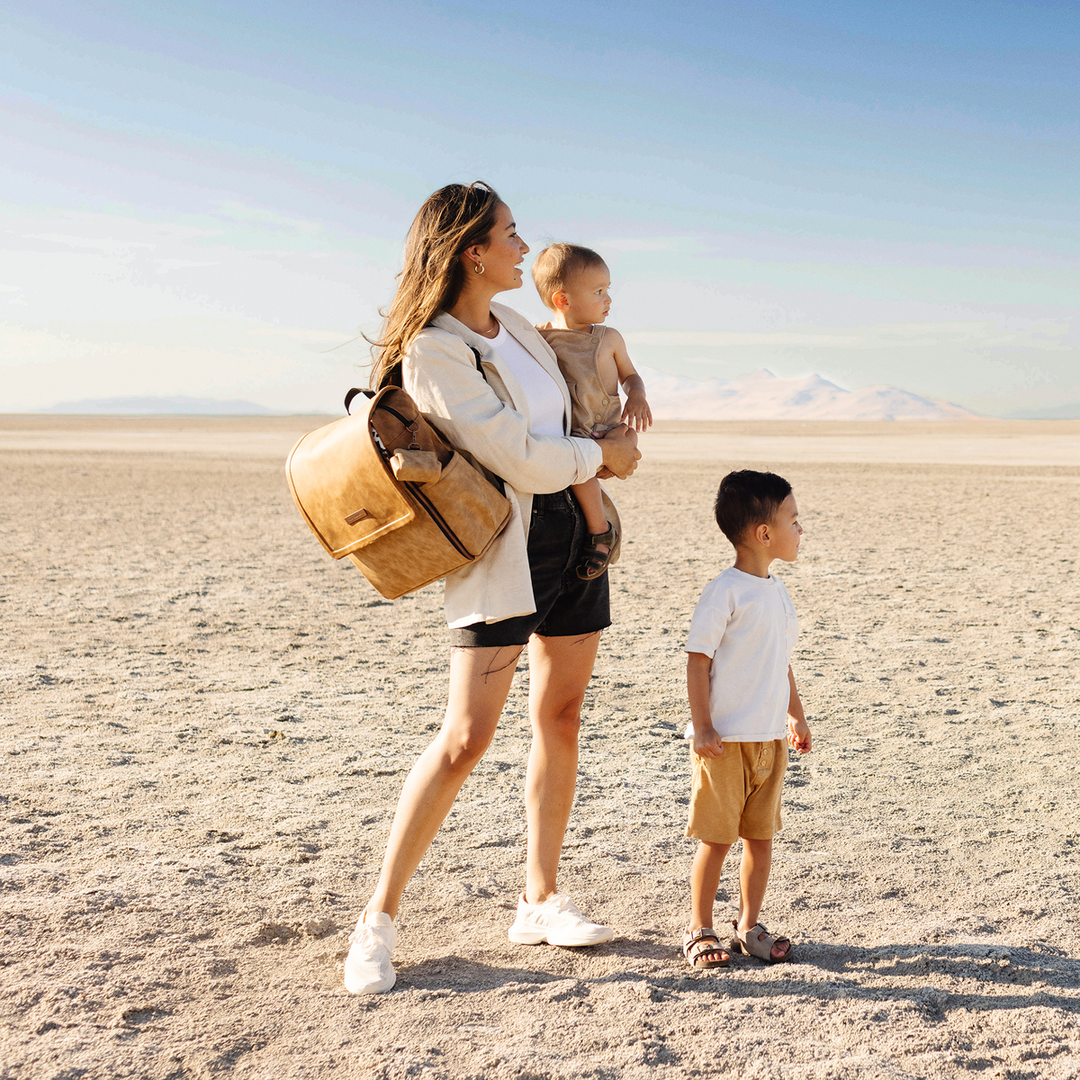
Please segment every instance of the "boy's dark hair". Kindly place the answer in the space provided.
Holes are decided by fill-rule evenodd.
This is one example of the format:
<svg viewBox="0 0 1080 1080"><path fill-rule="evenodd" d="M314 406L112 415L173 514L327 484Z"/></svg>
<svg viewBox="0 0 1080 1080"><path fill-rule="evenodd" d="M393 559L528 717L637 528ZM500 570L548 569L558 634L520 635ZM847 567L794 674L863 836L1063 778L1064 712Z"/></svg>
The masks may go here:
<svg viewBox="0 0 1080 1080"><path fill-rule="evenodd" d="M565 289L577 275L593 266L606 265L599 253L580 245L559 242L547 246L535 259L532 268L533 279L541 299L546 306L554 310L551 299L554 293Z"/></svg>
<svg viewBox="0 0 1080 1080"><path fill-rule="evenodd" d="M717 495L714 510L717 523L724 534L733 545L737 545L749 531L759 524L770 522L783 502L793 492L790 482L773 473L748 470L730 472L721 481Z"/></svg>

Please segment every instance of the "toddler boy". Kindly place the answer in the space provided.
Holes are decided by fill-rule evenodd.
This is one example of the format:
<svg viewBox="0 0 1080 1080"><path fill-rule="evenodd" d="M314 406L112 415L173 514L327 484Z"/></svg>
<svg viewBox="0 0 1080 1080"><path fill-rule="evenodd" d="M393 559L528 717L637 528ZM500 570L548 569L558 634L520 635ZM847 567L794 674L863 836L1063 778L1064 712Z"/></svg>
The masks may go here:
<svg viewBox="0 0 1080 1080"><path fill-rule="evenodd" d="M700 840L691 871L691 919L683 939L683 953L694 968L727 966L730 956L713 928L713 906L725 857L737 837L743 839L739 910L730 949L774 963L792 959L791 941L771 935L758 920L771 868L772 838L781 827L780 795L788 758L787 742L802 754L811 750L811 737L789 662L798 634L797 616L784 584L768 572L772 560L795 561L803 531L790 483L775 474L746 470L729 473L721 482L715 504L716 522L735 548L735 563L705 587L693 616L687 645L687 685L691 718L685 737L691 740L693 782L686 836Z"/></svg>
<svg viewBox="0 0 1080 1080"><path fill-rule="evenodd" d="M642 432L653 422L643 382L629 359L623 337L617 330L602 325L610 309L610 273L602 258L589 248L558 242L545 248L537 257L531 271L542 302L554 313L554 320L537 327L554 352L572 398L572 435L597 438L623 422ZM578 577L588 581L601 576L615 557L619 537L616 526L608 517L599 480L593 478L571 488L581 508L589 536L576 571ZM625 407L619 402L620 383L627 396Z"/></svg>

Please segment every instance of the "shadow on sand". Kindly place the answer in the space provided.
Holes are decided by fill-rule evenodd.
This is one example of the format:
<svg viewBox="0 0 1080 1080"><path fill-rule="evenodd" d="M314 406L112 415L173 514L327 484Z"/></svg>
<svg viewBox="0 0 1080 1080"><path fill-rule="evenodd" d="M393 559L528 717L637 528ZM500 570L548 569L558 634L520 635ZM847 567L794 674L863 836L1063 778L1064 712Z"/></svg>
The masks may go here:
<svg viewBox="0 0 1080 1080"><path fill-rule="evenodd" d="M505 993L537 994L551 1001L585 998L598 991L623 985L645 1001L661 1002L672 996L698 995L748 999L799 996L824 1000L861 1000L878 1008L893 1003L906 1003L926 1014L927 1019L941 1019L951 1009L991 1011L1043 1006L1080 1014L1080 997L1054 993L1054 989L1080 990L1080 962L1049 948L1015 948L980 944L934 945L899 944L865 948L804 941L798 945L798 960L768 969L756 959L735 956L729 969L645 973L630 969L593 978L555 974L526 965L499 967L449 955L400 968L398 987L438 996L502 989ZM626 937L588 950L591 956L620 956L629 963L645 960L683 964L679 952L670 942ZM951 992L940 985L949 980L977 982L990 992ZM1006 987L1029 988L1026 993L1001 993ZM752 977L767 970L771 973L767 981Z"/></svg>

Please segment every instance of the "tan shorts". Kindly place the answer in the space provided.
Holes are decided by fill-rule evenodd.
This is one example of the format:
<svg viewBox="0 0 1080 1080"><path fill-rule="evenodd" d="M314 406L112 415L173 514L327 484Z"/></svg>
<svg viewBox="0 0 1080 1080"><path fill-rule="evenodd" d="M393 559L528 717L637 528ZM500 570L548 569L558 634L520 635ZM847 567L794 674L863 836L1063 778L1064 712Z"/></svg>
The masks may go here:
<svg viewBox="0 0 1080 1080"><path fill-rule="evenodd" d="M749 839L771 839L782 827L780 808L782 784L788 761L788 749L786 739L765 742L724 742L724 753L716 758L701 758L691 750L693 777L686 836L715 844L733 844L738 837Z"/></svg>

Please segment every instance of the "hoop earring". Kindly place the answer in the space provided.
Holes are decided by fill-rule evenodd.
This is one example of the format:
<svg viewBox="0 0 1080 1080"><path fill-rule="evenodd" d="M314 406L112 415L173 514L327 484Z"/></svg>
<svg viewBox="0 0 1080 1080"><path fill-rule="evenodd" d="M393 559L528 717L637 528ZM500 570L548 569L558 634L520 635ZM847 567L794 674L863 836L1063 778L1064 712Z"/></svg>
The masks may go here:
<svg viewBox="0 0 1080 1080"><path fill-rule="evenodd" d="M477 275L481 275L485 272L485 268L481 262L474 263L474 271Z"/></svg>

